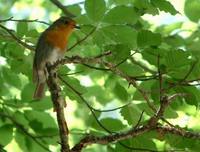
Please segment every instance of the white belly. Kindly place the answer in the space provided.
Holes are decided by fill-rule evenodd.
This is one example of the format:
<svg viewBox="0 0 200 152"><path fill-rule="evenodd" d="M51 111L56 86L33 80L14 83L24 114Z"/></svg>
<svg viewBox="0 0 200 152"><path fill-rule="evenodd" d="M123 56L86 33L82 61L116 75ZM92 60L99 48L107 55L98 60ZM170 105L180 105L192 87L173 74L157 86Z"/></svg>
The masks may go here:
<svg viewBox="0 0 200 152"><path fill-rule="evenodd" d="M49 56L48 61L46 62L50 62L52 64L56 62L58 60L62 58L63 58L64 53L63 55L62 51L63 52L62 50L61 52L59 48L55 48L51 53Z"/></svg>

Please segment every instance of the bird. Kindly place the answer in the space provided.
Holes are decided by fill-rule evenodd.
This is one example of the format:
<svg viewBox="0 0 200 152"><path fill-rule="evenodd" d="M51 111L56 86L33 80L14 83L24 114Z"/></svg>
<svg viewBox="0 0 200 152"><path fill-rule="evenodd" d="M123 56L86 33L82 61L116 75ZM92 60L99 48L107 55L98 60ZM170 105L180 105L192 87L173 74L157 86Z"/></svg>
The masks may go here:
<svg viewBox="0 0 200 152"><path fill-rule="evenodd" d="M36 46L34 58L33 63L33 82L36 83L36 88L33 97L35 99L39 99L43 98L44 94L45 86L48 75L46 65L51 65L60 59L62 59L67 49L67 43L70 36L75 28L80 28L73 19L72 19L68 17L62 16L54 22L42 33L41 34L39 38Z"/></svg>

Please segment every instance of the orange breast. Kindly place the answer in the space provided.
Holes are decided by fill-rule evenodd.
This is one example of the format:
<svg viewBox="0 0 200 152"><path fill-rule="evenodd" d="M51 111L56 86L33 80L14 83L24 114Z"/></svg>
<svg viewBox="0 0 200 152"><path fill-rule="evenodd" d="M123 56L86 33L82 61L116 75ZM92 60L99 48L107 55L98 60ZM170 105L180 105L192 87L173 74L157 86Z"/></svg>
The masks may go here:
<svg viewBox="0 0 200 152"><path fill-rule="evenodd" d="M70 33L71 35L72 29L68 27L66 28L67 27L63 28L65 27L59 27L61 28L57 28L47 31L46 40L48 42L54 46L60 48L61 51L65 51L67 46L67 43Z"/></svg>

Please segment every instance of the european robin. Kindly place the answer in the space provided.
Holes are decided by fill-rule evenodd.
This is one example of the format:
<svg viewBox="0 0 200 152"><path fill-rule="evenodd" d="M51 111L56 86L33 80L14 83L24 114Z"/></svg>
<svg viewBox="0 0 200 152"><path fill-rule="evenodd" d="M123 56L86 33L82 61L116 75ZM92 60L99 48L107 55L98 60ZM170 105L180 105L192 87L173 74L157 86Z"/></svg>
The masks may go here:
<svg viewBox="0 0 200 152"><path fill-rule="evenodd" d="M74 29L74 28L78 28L75 21L67 17L61 17L57 20L44 31L40 36L36 46L35 54L33 64L33 80L36 84L36 87L35 92L33 97L36 99L39 99L43 97L45 86L46 80L48 76L48 73L46 67L47 64L51 64L51 65L63 57L65 52L67 48L67 44L69 37Z"/></svg>

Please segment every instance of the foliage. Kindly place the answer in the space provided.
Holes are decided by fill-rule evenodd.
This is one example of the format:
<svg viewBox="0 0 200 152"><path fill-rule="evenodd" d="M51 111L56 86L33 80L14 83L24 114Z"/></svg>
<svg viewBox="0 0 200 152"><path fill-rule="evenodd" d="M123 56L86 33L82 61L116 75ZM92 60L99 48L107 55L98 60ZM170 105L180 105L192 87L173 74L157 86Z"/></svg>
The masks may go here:
<svg viewBox="0 0 200 152"><path fill-rule="evenodd" d="M110 112L96 111L95 114L100 123L106 128L112 132L116 132L123 131L137 124L143 110L144 114L140 123L145 125L149 117L153 116L152 110L149 106L140 90L144 91L147 97L154 106L158 108L160 104L160 98L165 95L169 96L180 93L186 95L175 98L164 113L164 117L171 123L192 131L196 131L200 130L200 126L197 121L200 115L198 110L200 95L199 85L200 69L200 32L198 26L200 10L200 4L199 0L186 0L184 9L187 19L166 24L153 25L150 19L146 19L144 15L150 15L154 16L164 12L173 15L178 15L179 13L173 5L167 0L86 0L82 3L77 3L65 7L70 11L75 14L77 23L81 25L81 30L74 32L70 39L68 46L69 48L82 39L95 28L94 32L90 34L88 38L68 52L66 56L94 57L107 51L111 51L112 55L103 57L102 60L112 63L126 75L131 77L137 81L138 87L130 86L128 82L120 76L101 65L92 63L88 65L82 64L69 64L59 67L59 74L72 88L61 82L63 96L65 96L67 103L66 115L68 124L70 129L70 145L76 144L86 132L96 135L102 135L109 134L98 123L95 119L90 110L74 90L80 93L84 99L88 104L96 109L112 109L126 104L128 105ZM41 101L33 100L32 97L35 87L32 81L32 61L34 52L28 49L22 45L7 31L0 26L0 147L0 151L6 151L10 152L13 148L17 151L42 152L47 150L47 148L53 151L59 151L59 137L58 128L56 124L56 115L53 111L52 104L48 91L45 98ZM23 42L31 46L35 45L40 34L48 25L34 21L4 21L2 20L14 15L14 19L32 19L45 20L49 22L61 15L61 11L56 8L52 3L43 0L38 3L30 0L10 1L3 0L0 4L1 19L0 24L8 28L13 28L12 33ZM177 135L163 134L155 131L146 133L140 136L122 141L123 144L129 147L136 148L140 151L151 150L158 150L165 151L169 150L198 151L200 147L199 141L194 139L188 139ZM94 151L98 152L107 151L132 151L124 146L119 142L104 146L98 145L87 147L84 151ZM34 15L28 11L33 8L37 8L33 11L39 10L38 14ZM17 12L17 7L27 9L27 11L21 11Z"/></svg>

